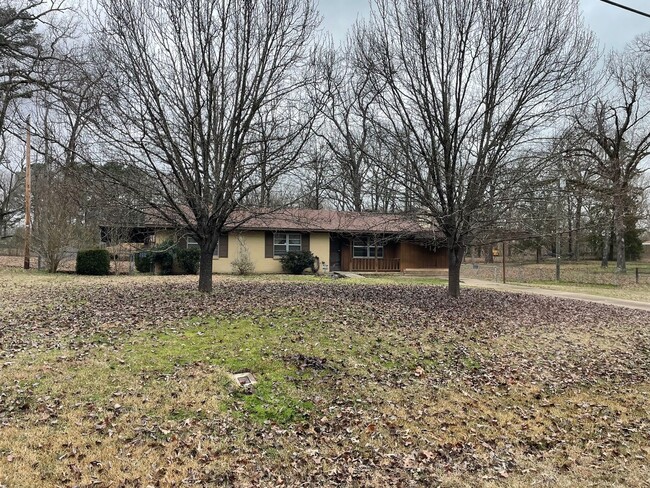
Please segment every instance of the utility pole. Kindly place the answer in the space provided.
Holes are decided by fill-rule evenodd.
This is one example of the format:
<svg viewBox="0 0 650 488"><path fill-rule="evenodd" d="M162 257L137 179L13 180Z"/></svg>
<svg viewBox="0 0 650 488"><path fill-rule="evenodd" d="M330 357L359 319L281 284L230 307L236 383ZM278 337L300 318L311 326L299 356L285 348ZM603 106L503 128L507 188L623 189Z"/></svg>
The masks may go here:
<svg viewBox="0 0 650 488"><path fill-rule="evenodd" d="M26 146L25 152L26 156L25 189L25 228L24 251L24 269L26 270L30 269L30 252L31 230L31 126L31 118L28 114L27 121Z"/></svg>
<svg viewBox="0 0 650 488"><path fill-rule="evenodd" d="M502 280L505 285L506 282L506 244L505 240L503 241L502 242Z"/></svg>
<svg viewBox="0 0 650 488"><path fill-rule="evenodd" d="M561 209L561 200L562 196L561 194L562 186L561 177L558 173L557 186L556 216L556 242L555 246L556 260L556 281L560 282L560 271L561 249L560 217Z"/></svg>

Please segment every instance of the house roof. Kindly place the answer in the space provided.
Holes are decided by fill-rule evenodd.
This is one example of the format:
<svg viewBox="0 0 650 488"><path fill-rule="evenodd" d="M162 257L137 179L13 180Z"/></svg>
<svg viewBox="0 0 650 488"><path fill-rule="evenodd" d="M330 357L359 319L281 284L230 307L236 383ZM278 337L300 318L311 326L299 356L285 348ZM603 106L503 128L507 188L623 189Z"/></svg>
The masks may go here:
<svg viewBox="0 0 650 488"><path fill-rule="evenodd" d="M353 212L322 209L318 210L286 208L275 210L268 209L238 210L232 213L225 225L225 231L238 230L244 230L330 232L354 234L368 233L373 234L403 234L433 237L433 234L438 234L431 223L425 223L410 215L367 212ZM171 227L158 218L148 218L147 227Z"/></svg>
<svg viewBox="0 0 650 488"><path fill-rule="evenodd" d="M257 215L246 211L234 212L226 225L227 229L236 228L246 230L288 230L318 232L363 233L399 234L418 234L428 232L433 232L434 228L430 225L423 225L413 218L400 214L388 214L365 212L348 212L331 210L293 209L284 209Z"/></svg>

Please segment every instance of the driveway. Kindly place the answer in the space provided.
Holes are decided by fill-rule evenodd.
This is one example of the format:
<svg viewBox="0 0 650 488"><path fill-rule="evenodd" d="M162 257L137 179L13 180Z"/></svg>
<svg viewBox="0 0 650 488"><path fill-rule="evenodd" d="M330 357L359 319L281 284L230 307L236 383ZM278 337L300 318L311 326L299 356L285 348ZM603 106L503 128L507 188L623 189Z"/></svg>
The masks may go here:
<svg viewBox="0 0 650 488"><path fill-rule="evenodd" d="M648 311L650 311L650 303L586 294L540 288L528 285L519 284L499 283L469 278L461 280L461 286L479 288L487 288L509 292L533 294L560 298L577 300L616 306Z"/></svg>

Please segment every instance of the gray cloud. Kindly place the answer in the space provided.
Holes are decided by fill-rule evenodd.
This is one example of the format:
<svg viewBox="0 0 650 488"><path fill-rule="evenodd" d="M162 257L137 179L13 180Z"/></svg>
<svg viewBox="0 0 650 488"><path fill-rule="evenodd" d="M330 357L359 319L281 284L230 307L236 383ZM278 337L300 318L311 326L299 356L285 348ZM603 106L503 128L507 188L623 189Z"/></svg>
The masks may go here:
<svg viewBox="0 0 650 488"><path fill-rule="evenodd" d="M602 47L606 49L621 49L638 35L650 31L650 19L605 3L598 0L581 0L580 2L586 24L593 30ZM615 0L619 3L643 11L650 13L650 3L646 0Z"/></svg>

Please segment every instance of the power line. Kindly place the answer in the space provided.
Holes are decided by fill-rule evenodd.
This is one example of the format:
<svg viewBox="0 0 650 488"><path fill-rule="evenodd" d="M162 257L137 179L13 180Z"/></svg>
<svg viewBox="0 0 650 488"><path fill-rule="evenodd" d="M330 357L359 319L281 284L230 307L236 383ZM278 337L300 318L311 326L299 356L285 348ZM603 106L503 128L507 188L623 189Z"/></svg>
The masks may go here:
<svg viewBox="0 0 650 488"><path fill-rule="evenodd" d="M600 0L603 2L617 7L637 14L650 18L650 14L621 4L615 2L611 0Z"/></svg>

